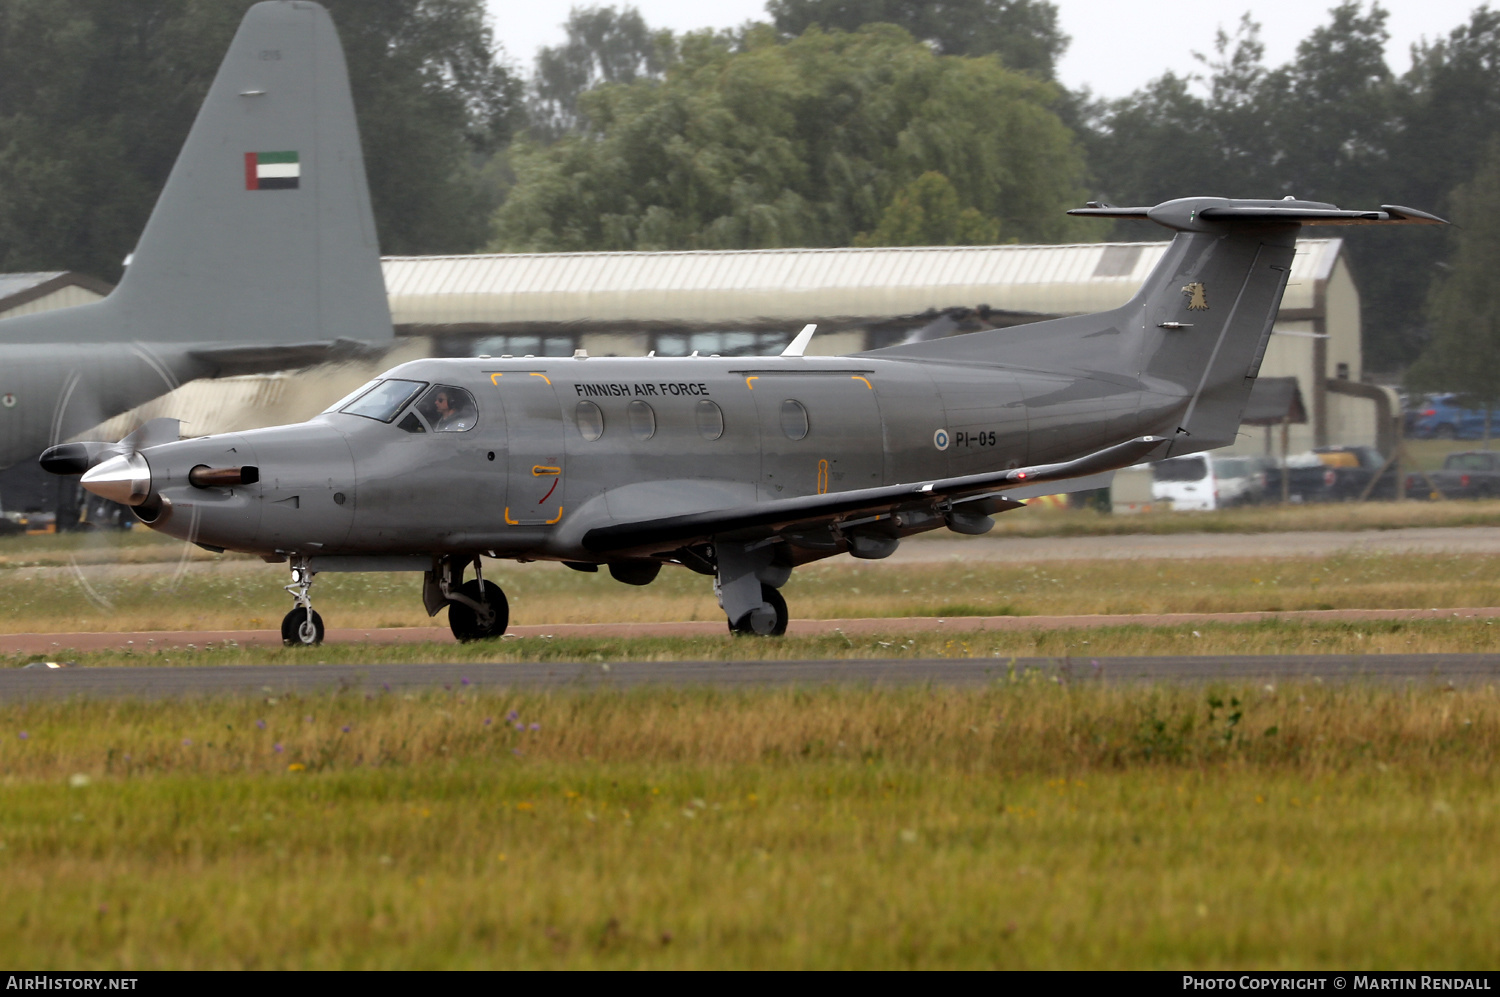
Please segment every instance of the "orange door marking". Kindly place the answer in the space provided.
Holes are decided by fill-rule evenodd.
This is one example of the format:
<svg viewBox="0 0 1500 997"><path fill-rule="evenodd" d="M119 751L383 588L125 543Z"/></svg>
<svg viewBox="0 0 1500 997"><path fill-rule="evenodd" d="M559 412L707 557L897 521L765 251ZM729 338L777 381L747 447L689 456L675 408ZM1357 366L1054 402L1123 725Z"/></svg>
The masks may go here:
<svg viewBox="0 0 1500 997"><path fill-rule="evenodd" d="M817 486L817 494L822 495L828 493L829 483L829 462L825 459L818 462Z"/></svg>
<svg viewBox="0 0 1500 997"><path fill-rule="evenodd" d="M498 379L503 376L503 373L491 373L491 378L492 384L498 386Z"/></svg>
<svg viewBox="0 0 1500 997"><path fill-rule="evenodd" d="M543 373L535 372L531 372L530 375L531 376L541 377L550 387L551 384L550 379Z"/></svg>
<svg viewBox="0 0 1500 997"><path fill-rule="evenodd" d="M867 388L873 391L873 386L866 377L858 375L852 375L851 379L859 380L865 383Z"/></svg>
<svg viewBox="0 0 1500 997"><path fill-rule="evenodd" d="M753 390L753 381L759 378L757 376L748 376L745 378L748 390Z"/></svg>

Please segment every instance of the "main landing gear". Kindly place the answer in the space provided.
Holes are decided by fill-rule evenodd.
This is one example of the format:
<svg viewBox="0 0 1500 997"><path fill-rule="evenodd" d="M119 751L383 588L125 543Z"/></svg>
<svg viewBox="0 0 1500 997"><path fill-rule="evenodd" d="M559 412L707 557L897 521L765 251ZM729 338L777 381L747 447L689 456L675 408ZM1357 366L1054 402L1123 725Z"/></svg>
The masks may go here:
<svg viewBox="0 0 1500 997"><path fill-rule="evenodd" d="M776 548L771 545L750 545L731 543L716 543L714 547L715 559L715 593L726 615L730 633L737 635L780 636L785 634L789 618L786 602L778 590L789 578L792 567L776 563Z"/></svg>
<svg viewBox="0 0 1500 997"><path fill-rule="evenodd" d="M425 574L423 594L424 604L431 616L447 605L449 625L454 637L462 642L496 638L504 634L508 626L508 602L500 586L483 579L480 558L439 558L432 570ZM472 562L476 577L468 582L461 581L465 567Z"/></svg>
<svg viewBox="0 0 1500 997"><path fill-rule="evenodd" d="M315 646L322 643L325 633L324 623L321 617L312 607L309 593L313 583L314 574L306 558L298 558L291 567L292 582L283 588L294 597L294 607L284 618L281 625L281 634L285 646Z"/></svg>

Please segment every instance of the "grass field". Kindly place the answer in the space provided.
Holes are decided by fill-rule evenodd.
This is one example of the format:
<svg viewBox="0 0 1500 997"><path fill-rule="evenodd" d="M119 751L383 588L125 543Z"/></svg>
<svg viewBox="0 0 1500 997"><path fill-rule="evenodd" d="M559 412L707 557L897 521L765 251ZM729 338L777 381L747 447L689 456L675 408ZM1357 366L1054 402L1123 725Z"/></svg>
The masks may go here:
<svg viewBox="0 0 1500 997"><path fill-rule="evenodd" d="M83 653L62 646L47 654L0 654L0 667L14 667L49 658L88 667L197 666L468 662L573 662L662 661L985 658L1001 664L1015 657L1069 658L1083 662L1102 656L1177 655L1457 653L1500 652L1500 622L1459 618L1404 621L1308 622L1273 619L1254 623L1204 623L1163 626L1126 625L1084 629L1047 629L1013 632L955 630L951 632L796 635L773 639L734 639L727 636L598 638L540 636L469 644L438 642L372 647L363 643L330 642L316 648L248 647L236 644L198 644Z"/></svg>
<svg viewBox="0 0 1500 997"><path fill-rule="evenodd" d="M871 967L1480 968L1493 965L1500 847L1500 696L1493 688L1452 691L1306 686L1168 689L1054 685L1021 675L984 692L838 689L737 693L692 690L494 695L350 696L153 703L41 703L0 705L0 963L99 968Z"/></svg>
<svg viewBox="0 0 1500 997"><path fill-rule="evenodd" d="M1146 613L1284 611L1347 608L1438 608L1500 605L1500 561L1484 555L1369 554L1346 553L1325 557L1285 559L1055 561L1009 564L999 562L870 564L843 558L799 568L784 590L794 619L924 616L1126 614ZM283 574L271 565L228 560L196 567L182 576L146 565L86 571L92 589L111 600L107 610L92 602L70 569L28 569L0 573L0 603L7 607L0 629L11 632L268 629L277 627L291 602L281 589ZM512 624L721 620L709 579L681 569L668 569L648 588L627 587L602 574L582 574L557 565L498 562L486 568L486 576L500 583L510 599ZM433 626L421 606L418 574L321 574L314 592L317 608L331 627Z"/></svg>

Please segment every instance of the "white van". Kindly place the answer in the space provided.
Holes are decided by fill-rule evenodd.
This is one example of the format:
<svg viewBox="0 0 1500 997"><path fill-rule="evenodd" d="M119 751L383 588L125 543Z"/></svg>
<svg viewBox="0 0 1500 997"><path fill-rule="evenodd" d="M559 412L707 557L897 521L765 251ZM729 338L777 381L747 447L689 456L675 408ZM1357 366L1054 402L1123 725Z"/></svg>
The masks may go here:
<svg viewBox="0 0 1500 997"><path fill-rule="evenodd" d="M1160 461L1153 465L1152 497L1155 502L1170 501L1173 509L1204 511L1261 501L1264 496L1266 478L1260 460L1253 457L1196 454Z"/></svg>

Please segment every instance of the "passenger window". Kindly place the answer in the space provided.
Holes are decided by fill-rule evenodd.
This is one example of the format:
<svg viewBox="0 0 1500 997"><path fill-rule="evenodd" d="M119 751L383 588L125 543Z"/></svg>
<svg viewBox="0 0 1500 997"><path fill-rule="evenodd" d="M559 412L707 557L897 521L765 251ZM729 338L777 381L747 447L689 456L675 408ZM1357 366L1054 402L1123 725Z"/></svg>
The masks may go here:
<svg viewBox="0 0 1500 997"><path fill-rule="evenodd" d="M712 401L704 399L697 403L695 411L697 427L701 435L708 440L718 440L724 432L724 420L722 411L718 405Z"/></svg>
<svg viewBox="0 0 1500 997"><path fill-rule="evenodd" d="M653 437L656 430L656 423L654 411L648 403L638 399L629 403L628 414L631 433L639 440L648 440Z"/></svg>
<svg viewBox="0 0 1500 997"><path fill-rule="evenodd" d="M787 399L782 402L780 413L781 428L788 438L795 441L804 439L808 434L810 429L807 411L801 403L792 399Z"/></svg>
<svg viewBox="0 0 1500 997"><path fill-rule="evenodd" d="M580 433L586 441L596 441L602 437L604 430L604 417L601 409L595 403L586 400L578 403L575 409L575 423Z"/></svg>
<svg viewBox="0 0 1500 997"><path fill-rule="evenodd" d="M417 404L416 410L432 428L433 432L463 432L473 428L477 420L477 409L472 395L466 390L455 386L438 384L432 387Z"/></svg>
<svg viewBox="0 0 1500 997"><path fill-rule="evenodd" d="M413 397L425 386L425 382L393 379L379 382L369 390L341 409L343 413L368 418L387 423L391 422Z"/></svg>

